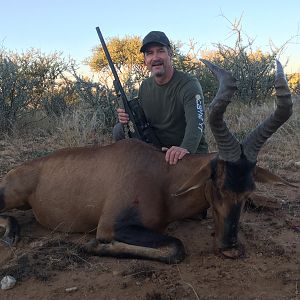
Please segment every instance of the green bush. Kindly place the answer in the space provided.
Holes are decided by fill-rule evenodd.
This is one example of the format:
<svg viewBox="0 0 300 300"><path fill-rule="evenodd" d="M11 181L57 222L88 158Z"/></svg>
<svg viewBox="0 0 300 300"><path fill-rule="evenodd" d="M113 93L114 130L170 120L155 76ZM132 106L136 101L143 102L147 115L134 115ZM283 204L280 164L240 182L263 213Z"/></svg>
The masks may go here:
<svg viewBox="0 0 300 300"><path fill-rule="evenodd" d="M57 85L57 81L60 77L70 66L63 61L57 53L46 55L37 50L33 49L21 54L11 52L1 49L0 52L0 112L1 116L0 121L0 128L1 132L9 132L15 124L24 114L41 108L45 102L55 98L57 95L54 91Z"/></svg>

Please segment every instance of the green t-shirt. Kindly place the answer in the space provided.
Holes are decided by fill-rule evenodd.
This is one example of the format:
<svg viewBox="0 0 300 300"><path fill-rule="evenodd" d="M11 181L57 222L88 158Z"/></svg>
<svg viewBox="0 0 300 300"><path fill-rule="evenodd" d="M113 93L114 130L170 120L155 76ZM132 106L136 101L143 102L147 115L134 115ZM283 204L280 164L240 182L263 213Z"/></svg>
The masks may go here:
<svg viewBox="0 0 300 300"><path fill-rule="evenodd" d="M201 86L197 78L181 71L175 70L172 78L166 85L157 85L153 77L151 77L143 81L139 90L139 98L146 117L153 128L156 135L161 143L163 147L179 146L185 148L191 153L207 153L208 149L205 139L204 132L204 111L203 94Z"/></svg>

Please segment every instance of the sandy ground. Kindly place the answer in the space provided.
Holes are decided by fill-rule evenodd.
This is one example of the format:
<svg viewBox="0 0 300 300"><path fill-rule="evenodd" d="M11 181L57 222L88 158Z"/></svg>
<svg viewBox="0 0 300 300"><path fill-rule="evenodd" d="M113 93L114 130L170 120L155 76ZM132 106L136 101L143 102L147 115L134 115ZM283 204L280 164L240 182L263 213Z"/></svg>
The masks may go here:
<svg viewBox="0 0 300 300"><path fill-rule="evenodd" d="M267 203L268 208L256 207L248 208L242 213L239 236L245 247L246 252L245 257L237 260L225 259L213 253L212 246L213 222L210 211L206 220L185 220L171 224L168 229L168 233L182 240L186 248L187 258L178 265L166 265L158 262L129 259L123 259L89 256L81 252L77 246L91 239L94 235L64 234L50 231L43 228L37 223L31 211L11 211L11 215L16 217L22 227L21 240L13 249L0 243L0 280L6 275L12 275L18 281L11 290L0 290L0 299L51 299L55 300L64 299L180 299L271 299L300 299L300 188L271 185L267 187L257 187L261 194L271 196L277 201ZM300 171L295 170L281 170L282 177L300 186Z"/></svg>

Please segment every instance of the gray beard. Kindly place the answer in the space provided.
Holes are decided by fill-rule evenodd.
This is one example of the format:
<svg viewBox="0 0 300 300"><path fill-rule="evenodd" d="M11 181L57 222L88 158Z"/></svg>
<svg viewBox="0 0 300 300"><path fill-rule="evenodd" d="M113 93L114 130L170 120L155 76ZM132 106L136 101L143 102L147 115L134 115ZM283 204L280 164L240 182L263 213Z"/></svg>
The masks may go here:
<svg viewBox="0 0 300 300"><path fill-rule="evenodd" d="M161 70L163 71L153 72L151 72L151 75L154 77L163 77L165 73L165 70Z"/></svg>

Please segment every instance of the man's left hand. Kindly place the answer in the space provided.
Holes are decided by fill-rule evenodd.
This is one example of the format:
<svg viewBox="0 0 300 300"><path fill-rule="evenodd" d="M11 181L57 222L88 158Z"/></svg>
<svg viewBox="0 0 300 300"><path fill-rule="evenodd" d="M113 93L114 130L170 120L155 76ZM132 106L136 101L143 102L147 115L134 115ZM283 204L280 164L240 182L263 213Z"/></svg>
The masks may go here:
<svg viewBox="0 0 300 300"><path fill-rule="evenodd" d="M161 151L166 152L165 158L166 162L170 164L170 165L174 165L180 160L187 154L190 152L187 149L176 146L173 146L170 148L163 147Z"/></svg>

